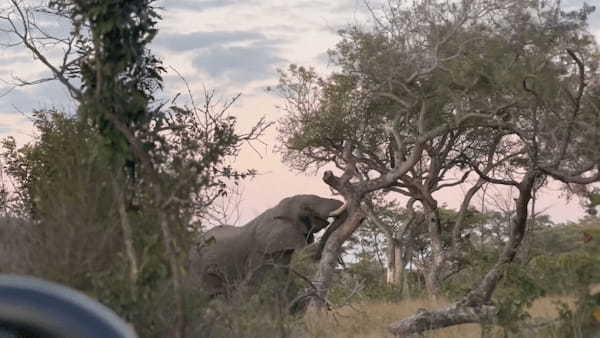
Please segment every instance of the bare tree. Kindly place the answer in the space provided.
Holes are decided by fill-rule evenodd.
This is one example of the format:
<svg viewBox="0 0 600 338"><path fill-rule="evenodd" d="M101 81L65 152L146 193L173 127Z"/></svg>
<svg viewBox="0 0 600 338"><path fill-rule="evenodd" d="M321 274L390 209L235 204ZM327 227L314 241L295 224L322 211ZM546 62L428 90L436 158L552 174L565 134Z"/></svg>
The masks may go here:
<svg viewBox="0 0 600 338"><path fill-rule="evenodd" d="M4 23L0 32L7 41L0 42L0 46L17 50L24 48L31 53L32 57L45 67L50 74L44 78L26 79L14 74L11 79L2 80L10 86L3 94L8 93L12 88L35 85L51 81L58 81L64 85L74 99L79 100L82 94L75 74L79 73L79 65L83 56L77 53L79 32L74 30L86 29L85 25L76 27L66 13L59 11L37 1L9 0L0 10L0 22ZM48 21L64 29L64 37L48 30Z"/></svg>

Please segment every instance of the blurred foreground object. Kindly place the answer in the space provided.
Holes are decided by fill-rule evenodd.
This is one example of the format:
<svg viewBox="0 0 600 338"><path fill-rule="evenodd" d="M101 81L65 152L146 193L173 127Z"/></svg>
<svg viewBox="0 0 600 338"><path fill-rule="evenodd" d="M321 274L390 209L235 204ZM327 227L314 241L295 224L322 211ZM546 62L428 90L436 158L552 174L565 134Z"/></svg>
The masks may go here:
<svg viewBox="0 0 600 338"><path fill-rule="evenodd" d="M132 328L112 311L103 305L79 292L61 285L30 277L10 275L0 275L0 338L10 338L14 337L25 338L127 338L138 338Z"/></svg>

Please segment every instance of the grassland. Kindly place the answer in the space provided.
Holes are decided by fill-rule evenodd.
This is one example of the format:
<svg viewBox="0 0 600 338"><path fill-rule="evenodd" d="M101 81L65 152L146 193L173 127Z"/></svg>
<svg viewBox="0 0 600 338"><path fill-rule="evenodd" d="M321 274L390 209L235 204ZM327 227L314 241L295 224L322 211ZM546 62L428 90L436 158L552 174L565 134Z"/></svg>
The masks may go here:
<svg viewBox="0 0 600 338"><path fill-rule="evenodd" d="M449 302L443 301L436 302L422 299L416 299L395 303L363 303L343 307L319 318L314 318L306 322L306 338L388 338L393 336L386 331L387 325L399 319L413 315L420 309L438 309L446 306ZM558 316L557 303L562 302L570 306L573 306L573 299L566 297L545 297L534 302L527 312L534 318L552 319ZM481 327L477 324L465 324L427 333L422 337L435 338L451 338L455 337L472 338L481 338ZM502 336L501 329L496 329L498 338ZM547 333L543 336L547 338Z"/></svg>

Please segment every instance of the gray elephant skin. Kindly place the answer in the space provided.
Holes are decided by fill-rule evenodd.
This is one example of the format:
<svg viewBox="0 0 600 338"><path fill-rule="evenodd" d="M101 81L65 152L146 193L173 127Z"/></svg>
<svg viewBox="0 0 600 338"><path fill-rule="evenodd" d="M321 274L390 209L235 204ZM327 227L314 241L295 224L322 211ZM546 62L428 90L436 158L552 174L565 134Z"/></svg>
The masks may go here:
<svg viewBox="0 0 600 338"><path fill-rule="evenodd" d="M344 211L344 204L340 200L323 198L315 195L297 195L283 199L277 206L266 211L244 226L238 227L224 225L213 228L204 235L204 243L200 246L199 253L192 263L191 268L194 274L198 274L206 291L212 296L219 294L228 294L230 290L241 282L259 281L266 271L270 271L274 268L280 268L287 273L287 267L290 263L294 252L305 247L314 241L313 235L329 225L328 217L339 217Z"/></svg>

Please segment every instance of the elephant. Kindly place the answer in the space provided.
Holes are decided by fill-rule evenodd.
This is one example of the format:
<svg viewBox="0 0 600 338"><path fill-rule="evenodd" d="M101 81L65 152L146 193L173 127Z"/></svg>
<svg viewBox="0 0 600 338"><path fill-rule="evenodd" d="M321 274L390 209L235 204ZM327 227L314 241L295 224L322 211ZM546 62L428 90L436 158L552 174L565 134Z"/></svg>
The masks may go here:
<svg viewBox="0 0 600 338"><path fill-rule="evenodd" d="M203 242L199 248L197 257L193 259L191 268L194 273L199 274L203 286L210 296L221 294L227 295L232 288L245 281L260 281L265 272L282 267L286 274L294 252L301 249L314 242L314 234L330 225L328 218L333 217L335 221L345 213L345 204L339 200L324 198L314 195L296 195L284 199L275 206L267 210L245 225L240 227L225 225L218 226L209 230L204 236Z"/></svg>

